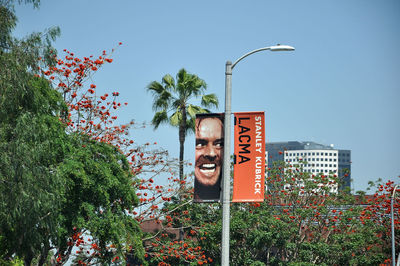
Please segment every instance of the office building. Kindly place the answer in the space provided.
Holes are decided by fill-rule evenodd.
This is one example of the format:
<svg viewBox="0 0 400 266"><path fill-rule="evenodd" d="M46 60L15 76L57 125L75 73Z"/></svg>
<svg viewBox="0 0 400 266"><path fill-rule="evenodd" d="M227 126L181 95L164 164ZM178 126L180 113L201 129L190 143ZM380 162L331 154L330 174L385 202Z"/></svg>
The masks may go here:
<svg viewBox="0 0 400 266"><path fill-rule="evenodd" d="M324 145L309 141L304 142L292 141L287 142L272 142L266 143L266 157L268 167L271 168L276 161L282 161L293 164L301 162L308 162L303 166L303 171L313 174L317 174L321 173L326 175L330 174L335 174L342 178L344 187L351 187L351 151L349 150L334 149L333 145Z"/></svg>

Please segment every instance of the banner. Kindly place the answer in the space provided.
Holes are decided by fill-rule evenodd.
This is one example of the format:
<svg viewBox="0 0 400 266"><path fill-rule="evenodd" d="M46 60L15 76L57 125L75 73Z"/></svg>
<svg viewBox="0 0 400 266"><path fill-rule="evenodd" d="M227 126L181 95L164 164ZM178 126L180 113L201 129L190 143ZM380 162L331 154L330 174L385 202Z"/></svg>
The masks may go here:
<svg viewBox="0 0 400 266"><path fill-rule="evenodd" d="M260 202L264 200L265 158L265 117L264 112L242 112L240 113L234 113L234 172L233 195L232 202Z"/></svg>
<svg viewBox="0 0 400 266"><path fill-rule="evenodd" d="M196 114L195 129L195 171L194 194L194 202L216 202L220 201L221 187L221 182L223 170L223 159L224 137L224 114Z"/></svg>

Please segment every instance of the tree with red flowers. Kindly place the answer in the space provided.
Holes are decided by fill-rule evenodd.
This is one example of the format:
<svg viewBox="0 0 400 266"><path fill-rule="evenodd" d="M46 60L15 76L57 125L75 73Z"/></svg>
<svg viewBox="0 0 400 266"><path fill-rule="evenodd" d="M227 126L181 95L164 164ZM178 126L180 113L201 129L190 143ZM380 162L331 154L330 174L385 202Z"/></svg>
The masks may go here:
<svg viewBox="0 0 400 266"><path fill-rule="evenodd" d="M233 204L231 211L231 262L246 265L252 264L263 265L273 265L283 263L303 263L323 265L377 265L381 263L387 263L390 256L390 220L388 213L390 194L393 189L393 181L377 187L381 190L372 196L365 196L362 192L357 195L352 195L347 191L340 191L332 194L332 188L340 185L341 180L333 174L325 175L312 175L302 170L302 164L296 165L286 164L282 162L268 171L269 175L267 179L268 186L263 203ZM204 225L204 229L208 235L199 243L207 251L205 255L217 260L220 255L220 249L219 242L214 241L221 235L220 213L214 217L210 218L217 222ZM399 232L399 199L395 205L395 215L396 231ZM400 237L397 233L397 244Z"/></svg>
<svg viewBox="0 0 400 266"><path fill-rule="evenodd" d="M28 265L35 263L41 265L47 262L63 263L78 255L82 264L123 261L128 251L138 262L145 263L140 230L137 220L130 214L139 203L135 188L141 184L147 185L147 180L140 180L134 177L139 172L160 170L147 168L154 161L164 158L165 151L160 151L159 155L146 150L150 145L136 145L124 137L132 123L117 126L112 123L117 119L112 112L123 104L116 102L119 92L111 93L112 102L107 102L108 94L95 98L96 85L88 83L89 89L82 91L94 71L105 63L111 63L113 59L103 56L94 60L80 59L68 53L64 62L60 61L51 45L51 40L58 34L58 29L51 30L47 34L33 34L21 41L11 37L11 29L15 26L16 20L11 1L6 5L0 5L1 33L0 61L2 66L0 71L0 187L2 204L0 208L0 257L6 261L20 257ZM52 89L50 84L59 81ZM105 100L103 109L99 102Z"/></svg>
<svg viewBox="0 0 400 266"><path fill-rule="evenodd" d="M303 163L293 165L282 162L267 170L269 174L267 181L268 186L263 203L233 203L231 209L230 262L235 265L278 265L282 263L289 264L348 265L376 265L390 262L391 253L390 222L389 212L390 206L390 195L393 190L393 182L378 184L376 193L368 196L360 191L356 196L342 190L336 191L335 187L340 187L341 181L334 173L313 175L303 170ZM147 254L153 262L168 265L176 265L188 263L197 264L218 264L220 260L221 216L221 207L217 204L191 204L192 192L189 187L187 204L178 209L175 203L166 204L162 210L165 214L159 233L146 243ZM396 243L399 243L399 228L400 200L396 199L395 208ZM185 229L185 238L181 243L177 238L176 226L181 224Z"/></svg>

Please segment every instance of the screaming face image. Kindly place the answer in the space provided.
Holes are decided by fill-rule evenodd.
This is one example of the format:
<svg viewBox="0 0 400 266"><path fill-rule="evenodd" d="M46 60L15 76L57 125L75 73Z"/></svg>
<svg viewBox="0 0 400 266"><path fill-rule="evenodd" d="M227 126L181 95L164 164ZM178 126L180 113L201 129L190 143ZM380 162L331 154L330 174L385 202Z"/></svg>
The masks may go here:
<svg viewBox="0 0 400 266"><path fill-rule="evenodd" d="M199 183L205 186L212 186L216 184L220 176L223 156L223 126L222 122L219 118L211 117L196 120L196 139L195 162L195 177Z"/></svg>

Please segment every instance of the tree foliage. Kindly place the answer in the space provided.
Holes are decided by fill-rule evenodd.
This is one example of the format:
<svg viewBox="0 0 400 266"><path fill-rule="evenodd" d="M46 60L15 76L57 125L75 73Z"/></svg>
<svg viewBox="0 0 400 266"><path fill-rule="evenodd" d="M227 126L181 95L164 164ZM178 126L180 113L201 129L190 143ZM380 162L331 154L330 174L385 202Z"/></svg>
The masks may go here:
<svg viewBox="0 0 400 266"><path fill-rule="evenodd" d="M62 162L63 158L68 151L67 142L67 136L61 123L52 113L61 111L63 106L61 96L49 87L47 81L34 77L27 86L31 88L22 93L18 87L14 87L12 91L1 88L1 99L0 110L17 109L12 113L1 115L0 124L0 137L1 207L0 211L1 219L1 248L5 256L17 255L29 262L38 252L48 253L43 249L50 248L41 245L47 243L53 238L58 226L57 219L61 201L64 184L64 180L57 172L57 165ZM10 101L7 93L16 93L19 101Z"/></svg>
<svg viewBox="0 0 400 266"><path fill-rule="evenodd" d="M161 83L156 81L151 82L147 87L148 91L152 93L154 98L153 103L153 108L155 114L152 120L152 124L156 130L162 124L167 123L179 129L179 172L180 192L183 192L185 179L184 174L184 145L186 136L188 132L194 132L195 126L195 120L196 114L203 113L209 113L209 110L203 108L218 107L218 100L215 94L204 94L207 88L207 84L196 75L188 73L183 67L176 75L176 80L169 74L165 75L162 79ZM201 98L200 106L190 103L192 99ZM180 235L180 239L184 238L182 229Z"/></svg>
<svg viewBox="0 0 400 266"><path fill-rule="evenodd" d="M0 250L2 261L6 262L18 257L28 266L34 261L40 265L46 262L52 254L51 261L60 263L66 262L72 253L79 255L81 263L109 263L123 260L123 256L128 252L143 264L144 252L141 243L141 233L137 222L129 213L139 202L134 189L135 177L127 158L119 146L112 145L111 141L101 141L86 131L69 130L71 126L71 104L65 101L66 95L51 87L42 68L56 69L57 60L55 51L51 46L51 41L60 31L56 28L44 34L36 33L21 40L12 37L11 33L16 24L12 1L2 1L0 8L1 15L0 80ZM27 1L36 5L40 1ZM82 251L88 246L87 252Z"/></svg>
<svg viewBox="0 0 400 266"><path fill-rule="evenodd" d="M187 133L191 131L194 132L195 126L195 115L201 113L207 113L210 111L201 107L202 106L206 108L213 107L218 107L218 100L215 94L204 94L207 87L206 83L196 75L188 73L184 68L178 71L176 76L176 80L170 75L168 74L163 77L161 83L156 81L151 82L147 88L154 95L153 108L155 112L156 112L151 122L156 130L162 123L167 123L179 129L179 133L180 153L179 158L180 164L179 175L181 182L183 178L184 143ZM201 98L201 106L190 103L191 99Z"/></svg>
<svg viewBox="0 0 400 266"><path fill-rule="evenodd" d="M390 197L395 183L378 184L376 193L372 195L359 194L353 195L346 191L336 191L331 189L340 185L341 181L335 174L323 175L313 175L302 170L302 164L296 165L285 164L283 162L268 170L269 174L267 181L268 186L263 203L235 203L231 205L230 244L230 264L235 265L377 265L390 262L391 253L390 234ZM204 264L219 265L221 253L222 214L220 204L191 204L190 197L186 204L167 204L162 210L165 214L160 233L146 245L147 253L153 261L171 265ZM394 205L395 217L396 243L399 243L400 221L400 202L398 199ZM185 237L182 242L177 241L173 228L184 227Z"/></svg>

